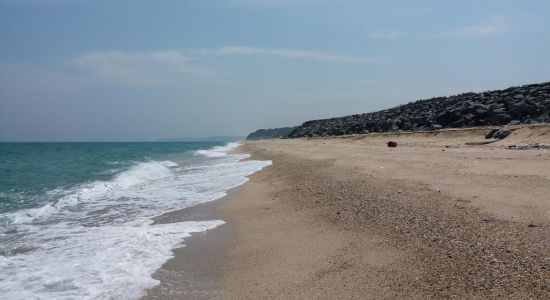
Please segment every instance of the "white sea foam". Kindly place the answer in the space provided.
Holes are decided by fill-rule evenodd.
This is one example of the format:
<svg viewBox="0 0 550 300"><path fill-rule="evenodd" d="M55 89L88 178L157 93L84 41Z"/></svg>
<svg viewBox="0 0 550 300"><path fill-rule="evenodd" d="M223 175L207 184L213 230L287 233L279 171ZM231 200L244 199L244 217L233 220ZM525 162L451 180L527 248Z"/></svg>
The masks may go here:
<svg viewBox="0 0 550 300"><path fill-rule="evenodd" d="M6 257L0 256L0 290L4 299L135 299L142 295L143 291L158 283L150 275L172 256L171 249L179 245L182 239L193 233L208 230L224 223L221 221L205 221L203 222L186 222L157 225L126 224L121 226L78 227L66 224L57 224L53 226L41 226L36 234L53 237L49 240L42 240L37 249L29 253Z"/></svg>
<svg viewBox="0 0 550 300"><path fill-rule="evenodd" d="M56 213L65 208L74 206L84 201L93 201L103 197L112 196L118 193L141 184L154 182L156 180L165 179L174 175L169 168L178 166L177 163L170 161L151 161L149 162L139 163L128 170L119 174L111 181L99 181L86 184L76 187L73 192L55 201L38 208L21 211L11 215L14 223L24 223L46 218Z"/></svg>
<svg viewBox="0 0 550 300"><path fill-rule="evenodd" d="M199 150L195 151L196 154L201 155L208 157L220 157L225 156L232 150L239 146L239 143L235 142L231 142L233 143L228 143L227 145L214 147L215 148L204 150Z"/></svg>
<svg viewBox="0 0 550 300"><path fill-rule="evenodd" d="M178 161L151 161L139 163L114 176L112 180L91 182L67 189L61 188L50 192L51 196L59 196L56 200L41 207L0 215L0 224L5 224L0 232L0 298L17 299L136 299L148 288L158 283L150 275L173 255L170 250L180 244L190 233L208 230L224 223L220 220L151 225L151 217L167 211L190 206L224 196L227 190L243 183L247 180L246 176L272 163L268 161L242 161L243 155L227 155L238 144L230 144L226 146L196 152L200 157Z"/></svg>

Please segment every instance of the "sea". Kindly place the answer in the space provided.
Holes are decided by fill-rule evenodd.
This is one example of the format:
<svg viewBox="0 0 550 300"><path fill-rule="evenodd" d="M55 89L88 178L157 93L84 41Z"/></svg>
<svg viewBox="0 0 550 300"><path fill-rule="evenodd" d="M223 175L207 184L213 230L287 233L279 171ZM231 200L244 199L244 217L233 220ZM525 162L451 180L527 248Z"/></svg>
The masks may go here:
<svg viewBox="0 0 550 300"><path fill-rule="evenodd" d="M244 160L249 156L229 154L238 143L202 142L138 143L0 143L0 299L137 299L159 282L151 276L165 262L173 256L171 249L183 246L184 239L194 233L224 225L224 220L198 220L167 224L153 224L153 218L167 212L218 199L224 196L228 190L247 182L247 176L271 164L270 161Z"/></svg>

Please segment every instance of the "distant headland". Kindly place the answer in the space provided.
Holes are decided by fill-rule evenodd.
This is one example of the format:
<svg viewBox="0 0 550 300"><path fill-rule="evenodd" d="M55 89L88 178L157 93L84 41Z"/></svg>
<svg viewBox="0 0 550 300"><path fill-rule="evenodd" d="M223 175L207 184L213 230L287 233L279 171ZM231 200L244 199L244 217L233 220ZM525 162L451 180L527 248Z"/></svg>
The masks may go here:
<svg viewBox="0 0 550 300"><path fill-rule="evenodd" d="M392 108L375 112L324 119L308 121L297 127L289 127L277 129L259 130L249 135L246 139L250 140L264 138L291 138L333 136L356 134L366 134L372 132L387 132L433 130L445 128L461 128L478 126L532 124L550 122L550 82L533 84L499 90L476 93L471 92L458 95L419 100ZM284 135L290 128L294 129Z"/></svg>

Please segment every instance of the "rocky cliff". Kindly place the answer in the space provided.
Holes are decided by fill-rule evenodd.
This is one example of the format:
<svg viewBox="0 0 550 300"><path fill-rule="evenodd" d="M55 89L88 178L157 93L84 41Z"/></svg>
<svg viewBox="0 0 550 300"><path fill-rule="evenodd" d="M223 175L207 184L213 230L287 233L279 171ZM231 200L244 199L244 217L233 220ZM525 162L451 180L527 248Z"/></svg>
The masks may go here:
<svg viewBox="0 0 550 300"><path fill-rule="evenodd" d="M249 140L256 140L265 139L278 138L287 137L289 133L290 133L297 127L283 127L285 128L265 129L260 129L248 135L246 139Z"/></svg>
<svg viewBox="0 0 550 300"><path fill-rule="evenodd" d="M389 109L376 112L326 119L309 121L299 126L287 136L290 138L343 135L376 132L428 130L432 129L466 127L490 125L521 124L528 124L550 122L550 82L546 83L529 85L479 93L468 93L447 97L441 97L417 101Z"/></svg>

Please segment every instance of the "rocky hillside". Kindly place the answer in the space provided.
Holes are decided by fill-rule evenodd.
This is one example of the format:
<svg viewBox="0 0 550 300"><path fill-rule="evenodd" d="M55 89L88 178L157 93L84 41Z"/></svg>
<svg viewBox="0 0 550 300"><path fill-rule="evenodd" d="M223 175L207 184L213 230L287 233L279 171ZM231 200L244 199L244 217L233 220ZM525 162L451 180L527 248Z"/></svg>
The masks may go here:
<svg viewBox="0 0 550 300"><path fill-rule="evenodd" d="M371 132L408 131L492 125L519 124L524 123L528 124L550 122L550 82L545 83L529 85L479 93L468 93L447 97L441 97L417 101L382 111L335 118L309 121L299 126L287 136L290 138L342 135L367 133Z"/></svg>
<svg viewBox="0 0 550 300"><path fill-rule="evenodd" d="M278 138L287 137L289 133L290 133L297 127L283 127L285 128L265 129L260 129L248 135L246 139L249 140L256 140L265 139Z"/></svg>

